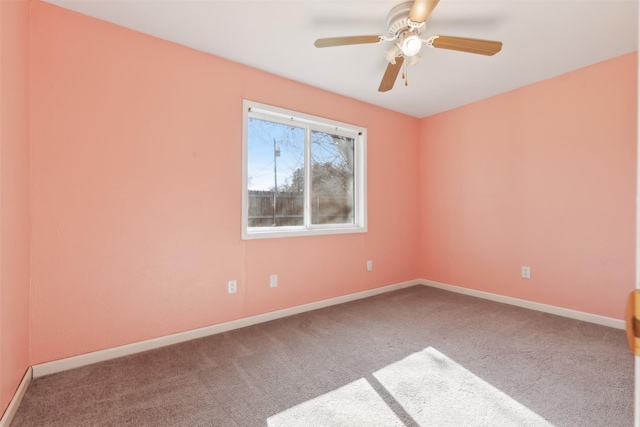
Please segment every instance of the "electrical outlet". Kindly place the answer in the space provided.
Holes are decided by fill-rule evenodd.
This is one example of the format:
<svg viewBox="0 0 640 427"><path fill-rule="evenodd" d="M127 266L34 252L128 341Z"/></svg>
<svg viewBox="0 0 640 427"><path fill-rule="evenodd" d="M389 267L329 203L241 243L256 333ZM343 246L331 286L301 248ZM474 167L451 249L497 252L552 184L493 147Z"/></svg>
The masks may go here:
<svg viewBox="0 0 640 427"><path fill-rule="evenodd" d="M531 270L529 266L522 266L521 273L522 278L526 279L530 279L531 277Z"/></svg>
<svg viewBox="0 0 640 427"><path fill-rule="evenodd" d="M277 287L278 285L278 275L275 274L270 276L270 287L273 288Z"/></svg>
<svg viewBox="0 0 640 427"><path fill-rule="evenodd" d="M229 280L228 283L228 294L236 294L237 292L237 281L235 280Z"/></svg>
<svg viewBox="0 0 640 427"><path fill-rule="evenodd" d="M373 265L372 260L368 260L367 263L367 271L372 271L373 267Z"/></svg>

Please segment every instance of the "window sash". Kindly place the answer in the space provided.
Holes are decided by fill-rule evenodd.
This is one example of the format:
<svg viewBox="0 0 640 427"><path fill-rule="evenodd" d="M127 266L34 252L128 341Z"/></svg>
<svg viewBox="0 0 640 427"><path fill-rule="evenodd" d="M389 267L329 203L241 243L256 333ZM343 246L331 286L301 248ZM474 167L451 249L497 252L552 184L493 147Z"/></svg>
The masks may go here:
<svg viewBox="0 0 640 427"><path fill-rule="evenodd" d="M243 104L243 163L242 238L247 239L274 237L287 237L307 235L354 233L367 231L366 198L366 129L342 123L245 100ZM304 128L304 193L303 225L289 226L283 226L249 227L248 198L249 194L248 183L248 125L249 119L256 119L288 126ZM353 171L352 222L346 223L313 224L312 217L314 209L312 205L311 150L311 138L312 132L319 132L353 139Z"/></svg>

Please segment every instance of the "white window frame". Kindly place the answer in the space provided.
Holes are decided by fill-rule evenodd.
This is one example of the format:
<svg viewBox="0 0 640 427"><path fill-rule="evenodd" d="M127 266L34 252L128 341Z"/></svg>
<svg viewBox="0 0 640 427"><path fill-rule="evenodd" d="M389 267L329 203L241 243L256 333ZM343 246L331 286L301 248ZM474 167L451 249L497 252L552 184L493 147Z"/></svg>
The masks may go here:
<svg viewBox="0 0 640 427"><path fill-rule="evenodd" d="M366 128L293 111L248 100L243 100L243 136L242 159L242 240L335 234L358 233L367 232L366 168L366 150L367 132ZM305 215L304 226L249 227L248 208L248 118L256 118L283 124L292 124L306 129L307 137L305 141ZM311 130L340 135L354 139L354 224L311 224L310 211L311 180L309 178L310 149L309 151L310 140L309 135Z"/></svg>

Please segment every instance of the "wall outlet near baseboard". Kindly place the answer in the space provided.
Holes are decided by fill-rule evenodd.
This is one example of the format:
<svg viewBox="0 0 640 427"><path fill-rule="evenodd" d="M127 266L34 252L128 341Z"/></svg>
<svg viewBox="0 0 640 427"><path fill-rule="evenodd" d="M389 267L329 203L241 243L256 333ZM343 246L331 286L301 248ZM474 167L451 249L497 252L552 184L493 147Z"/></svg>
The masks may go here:
<svg viewBox="0 0 640 427"><path fill-rule="evenodd" d="M237 281L235 280L229 280L228 283L228 294L236 294L237 292Z"/></svg>
<svg viewBox="0 0 640 427"><path fill-rule="evenodd" d="M270 288L274 288L278 286L278 275L276 274L274 274L270 276Z"/></svg>
<svg viewBox="0 0 640 427"><path fill-rule="evenodd" d="M368 260L366 266L367 264L367 271L372 271L373 267L373 265L372 260Z"/></svg>
<svg viewBox="0 0 640 427"><path fill-rule="evenodd" d="M531 270L529 266L522 266L521 271L521 277L525 279L530 279L531 277Z"/></svg>

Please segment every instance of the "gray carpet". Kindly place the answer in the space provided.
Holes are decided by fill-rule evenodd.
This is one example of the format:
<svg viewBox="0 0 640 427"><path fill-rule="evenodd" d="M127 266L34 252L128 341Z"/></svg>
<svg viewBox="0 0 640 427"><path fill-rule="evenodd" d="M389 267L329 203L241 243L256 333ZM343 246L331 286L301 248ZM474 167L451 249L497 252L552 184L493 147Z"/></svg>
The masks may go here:
<svg viewBox="0 0 640 427"><path fill-rule="evenodd" d="M323 309L33 380L11 426L270 426L498 426L631 426L633 422L633 358L627 347L623 331L421 286L417 286Z"/></svg>

